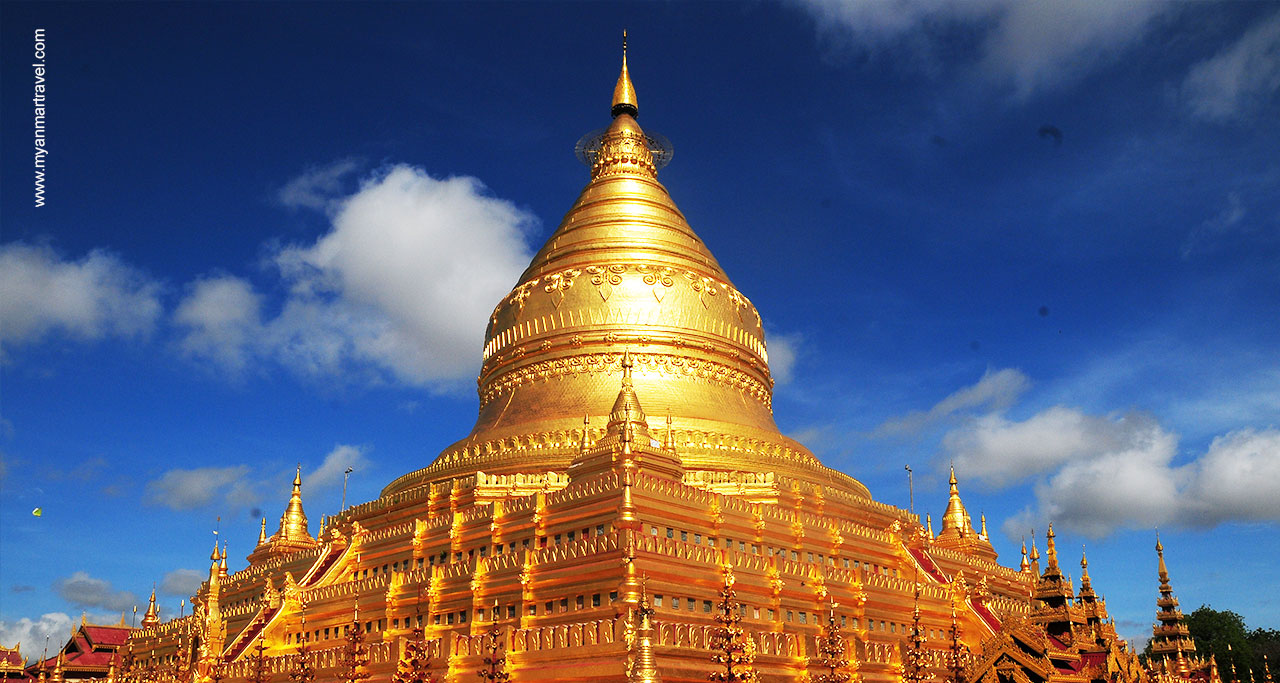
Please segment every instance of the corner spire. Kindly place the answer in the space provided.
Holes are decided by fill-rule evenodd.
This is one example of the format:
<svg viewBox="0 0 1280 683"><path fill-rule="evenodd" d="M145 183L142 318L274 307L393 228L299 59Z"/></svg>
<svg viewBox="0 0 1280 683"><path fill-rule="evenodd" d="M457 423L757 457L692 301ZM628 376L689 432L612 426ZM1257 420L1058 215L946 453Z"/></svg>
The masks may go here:
<svg viewBox="0 0 1280 683"><path fill-rule="evenodd" d="M627 32L623 30L623 48L621 72L614 90L611 109L611 114L615 118L624 113L634 117L638 117L638 107L635 89L630 79L627 64Z"/></svg>
<svg viewBox="0 0 1280 683"><path fill-rule="evenodd" d="M307 542L315 540L309 535L307 518L303 509L300 490L301 486L300 464L298 464L292 486L292 492L285 511L282 515L277 538L281 540Z"/></svg>
<svg viewBox="0 0 1280 683"><path fill-rule="evenodd" d="M657 667L653 650L654 632L653 619L654 611L649 602L647 594L647 576L642 577L640 599L638 607L635 611L636 620L634 644L634 660L627 679L628 683L661 683L661 677Z"/></svg>
<svg viewBox="0 0 1280 683"><path fill-rule="evenodd" d="M1053 572L1058 571L1059 567L1057 556L1055 540L1055 533L1053 529L1052 522L1049 522L1046 540L1047 546L1046 555L1048 566L1048 571Z"/></svg>
<svg viewBox="0 0 1280 683"><path fill-rule="evenodd" d="M1082 556L1080 564L1082 569L1080 597L1093 599L1095 596L1091 583L1091 579L1088 572L1088 567L1087 554L1083 545L1082 548Z"/></svg>
<svg viewBox="0 0 1280 683"><path fill-rule="evenodd" d="M962 539L974 533L971 521L958 492L957 480L955 474L954 465L950 468L949 487L949 500L943 517L940 537L955 536Z"/></svg>
<svg viewBox="0 0 1280 683"><path fill-rule="evenodd" d="M261 523L260 532L258 540L258 545L262 545L267 542L266 527L266 518L262 516Z"/></svg>
<svg viewBox="0 0 1280 683"><path fill-rule="evenodd" d="M148 628L159 624L158 610L156 602L156 594L154 586L150 595L148 608L141 622L142 628Z"/></svg>

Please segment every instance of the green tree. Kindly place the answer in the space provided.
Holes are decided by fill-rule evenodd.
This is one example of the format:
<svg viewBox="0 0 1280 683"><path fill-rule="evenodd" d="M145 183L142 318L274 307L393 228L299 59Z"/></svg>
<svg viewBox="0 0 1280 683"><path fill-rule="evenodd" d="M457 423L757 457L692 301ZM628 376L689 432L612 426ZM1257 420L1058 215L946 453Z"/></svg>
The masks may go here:
<svg viewBox="0 0 1280 683"><path fill-rule="evenodd" d="M1197 654L1204 657L1215 656L1219 667L1220 674L1226 682L1247 677L1247 671L1253 659L1253 648L1249 642L1244 620L1239 614L1228 610L1218 611L1204 604L1185 617L1189 632L1196 644ZM1235 666L1237 676L1232 677L1231 664Z"/></svg>

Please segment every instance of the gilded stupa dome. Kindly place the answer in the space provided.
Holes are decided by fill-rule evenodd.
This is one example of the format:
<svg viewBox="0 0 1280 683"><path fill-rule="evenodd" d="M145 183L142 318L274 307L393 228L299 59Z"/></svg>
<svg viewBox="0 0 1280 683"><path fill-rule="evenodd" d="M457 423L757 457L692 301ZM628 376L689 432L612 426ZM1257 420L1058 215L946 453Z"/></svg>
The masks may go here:
<svg viewBox="0 0 1280 683"><path fill-rule="evenodd" d="M634 360L633 387L651 417L670 418L665 437L654 430L653 439L670 438L691 476L730 472L791 475L867 497L866 488L851 478L823 467L805 447L779 433L770 408L773 386L760 314L747 296L737 289L658 180L653 149L637 121L637 97L626 66L625 53L611 108L612 122L586 157L591 167L590 181L508 295L496 304L487 328L478 385L480 414L470 435L446 449L431 466L401 477L384 490L386 494L478 470L490 474L564 472L581 446L585 414L590 438L602 436L619 387L624 351Z"/></svg>

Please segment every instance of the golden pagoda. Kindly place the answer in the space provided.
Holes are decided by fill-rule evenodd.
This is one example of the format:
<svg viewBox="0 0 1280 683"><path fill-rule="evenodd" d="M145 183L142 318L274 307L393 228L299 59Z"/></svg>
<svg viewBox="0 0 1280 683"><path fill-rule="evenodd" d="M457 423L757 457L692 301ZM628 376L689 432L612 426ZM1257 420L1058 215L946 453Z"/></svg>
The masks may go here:
<svg viewBox="0 0 1280 683"><path fill-rule="evenodd" d="M954 470L938 537L906 509L876 501L858 480L823 466L807 448L778 432L771 409L773 383L760 315L746 295L736 288L657 178L659 145L643 131L624 47L623 64L610 105L611 124L580 151L590 167L590 179L557 228L489 318L478 381L479 414L470 432L425 466L392 480L377 498L325 519L312 537L302 507L300 467L277 532L268 537L264 520L247 568L226 573L226 547L214 549L208 580L194 598L192 615L146 626L130 639L141 666L178 666L189 652L193 680L243 682L263 665L249 662L261 642L274 676L284 676L303 646L321 681L367 673L373 681L389 681L409 641L427 643L433 675L448 682L505 676L514 681L706 681L720 634L716 601L727 576L733 576L741 635L753 657L746 666L758 682L805 681L852 672L866 683L901 682L904 639L913 632L914 677L962 677L978 663L982 645L1015 622L1059 634L1094 627L1097 607L1076 607L1063 584L1050 531L1048 572L1040 577L1037 550L1017 569L999 565L984 524L976 531L960 498ZM363 630L368 662L354 666L342 650L352 628ZM820 641L845 643L844 657L823 651ZM849 672L831 670L847 659Z"/></svg>
<svg viewBox="0 0 1280 683"><path fill-rule="evenodd" d="M1153 627L1148 665L1152 678L1159 683L1179 683L1187 681L1200 681L1206 683L1218 683L1220 679L1215 659L1212 655L1207 659L1196 655L1196 645L1173 591L1164 556L1164 548L1157 533L1156 546L1158 561L1159 597L1157 601L1157 622Z"/></svg>

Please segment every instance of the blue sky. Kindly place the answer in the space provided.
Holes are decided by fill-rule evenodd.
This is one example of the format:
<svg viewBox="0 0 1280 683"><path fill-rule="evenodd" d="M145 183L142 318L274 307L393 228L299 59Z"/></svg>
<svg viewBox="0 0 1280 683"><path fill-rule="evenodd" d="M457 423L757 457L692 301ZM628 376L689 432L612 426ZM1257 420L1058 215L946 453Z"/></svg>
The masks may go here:
<svg viewBox="0 0 1280 683"><path fill-rule="evenodd" d="M571 152L578 136L605 125L625 26L643 126L672 140L676 156L660 176L693 226L764 317L778 384L773 408L780 427L891 504L909 505L904 464L914 467L916 511L942 514L947 465L954 462L971 513L986 512L1002 562L1016 565L1020 537L1052 520L1069 559L1088 543L1091 573L1125 636L1144 639L1155 610L1154 528L1159 527L1182 604L1239 611L1250 626L1280 628L1280 606L1267 587L1280 578L1280 126L1280 3L819 2L741 4L2 4L3 58L0 271L0 644L23 638L29 653L85 610L95 618L133 608L155 585L169 614L203 573L217 516L235 569L252 547L262 515L274 526L299 461L311 524L340 507L343 467L354 466L347 499L361 502L471 429L484 320L588 179ZM33 208L33 33L47 31L47 206Z"/></svg>

